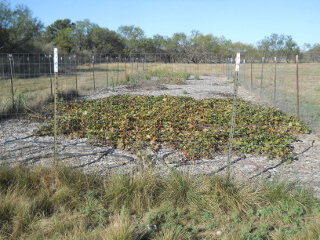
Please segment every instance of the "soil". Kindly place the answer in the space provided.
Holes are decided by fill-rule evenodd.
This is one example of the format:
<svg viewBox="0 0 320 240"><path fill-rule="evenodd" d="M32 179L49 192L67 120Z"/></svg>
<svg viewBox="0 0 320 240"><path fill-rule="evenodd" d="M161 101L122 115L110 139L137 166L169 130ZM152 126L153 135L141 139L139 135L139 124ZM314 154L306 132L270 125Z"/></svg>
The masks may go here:
<svg viewBox="0 0 320 240"><path fill-rule="evenodd" d="M202 159L191 162L187 161L182 153L162 146L157 152L145 151L138 156L126 151L113 148L109 146L102 146L85 138L76 138L70 139L60 136L58 142L59 161L86 172L92 172L102 175L108 175L114 172L130 172L142 167L151 166L160 174L167 174L172 167L187 172L193 175L198 174L225 174L228 166L228 155L220 153L211 159ZM291 144L295 155L294 161L290 163L284 163L278 159L269 159L265 156L245 154L236 154L232 155L231 172L237 177L249 180L265 179L272 180L280 178L286 181L294 182L311 190L316 197L320 197L320 139L318 135L311 133L297 136L298 140ZM32 134L42 123L31 120L14 118L0 121L0 162L11 164L22 163L28 165L47 165L53 163L53 136L41 137ZM161 84L155 78L148 82L117 86L113 89L107 89L94 92L88 95L79 97L79 99L96 99L118 94L157 95L167 94L177 96L189 96L196 99L207 98L225 98L233 96L233 81L215 76L201 76L199 80L191 79L187 80L185 85L177 85ZM254 95L239 87L238 97L258 105L268 105L260 101Z"/></svg>

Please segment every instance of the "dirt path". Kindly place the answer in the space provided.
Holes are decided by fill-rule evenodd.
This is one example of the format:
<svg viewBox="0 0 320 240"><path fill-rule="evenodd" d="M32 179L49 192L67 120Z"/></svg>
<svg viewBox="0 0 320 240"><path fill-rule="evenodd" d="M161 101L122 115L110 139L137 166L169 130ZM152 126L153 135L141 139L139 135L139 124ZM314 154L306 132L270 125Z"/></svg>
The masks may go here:
<svg viewBox="0 0 320 240"><path fill-rule="evenodd" d="M182 162L183 155L172 149L162 148L157 152L145 152L142 157L138 157L126 151L104 146L97 146L87 143L87 139L69 139L65 137L60 137L58 146L59 156L59 161L64 162L75 168L79 168L86 172L94 172L104 175L114 171L119 172L131 171L140 166L151 163L158 172L165 173L172 167L194 174L205 173L211 174L216 173L225 173L227 164L227 156L223 154L217 155L212 159L204 159L193 162ZM299 135L299 141L292 143L296 156L294 162L290 164L283 163L276 159L271 160L264 156L246 154L233 156L232 163L232 171L238 176L248 179L264 178L273 179L279 176L287 180L296 181L310 188L316 196L320 197L320 138L313 134ZM15 163L24 163L28 165L39 164L50 164L53 160L53 137L44 137L34 136L33 131L41 124L15 118L0 122L0 162ZM155 79L145 83L116 87L113 92L111 89L93 93L81 98L88 99L95 99L117 94L123 94L127 93L141 95L155 95L168 94L176 96L190 96L196 99L217 97L222 98L231 97L233 92L233 86L231 81L216 77L204 76L199 80L187 80L186 85L166 85L158 84ZM254 96L240 88L239 95L242 99L261 104Z"/></svg>

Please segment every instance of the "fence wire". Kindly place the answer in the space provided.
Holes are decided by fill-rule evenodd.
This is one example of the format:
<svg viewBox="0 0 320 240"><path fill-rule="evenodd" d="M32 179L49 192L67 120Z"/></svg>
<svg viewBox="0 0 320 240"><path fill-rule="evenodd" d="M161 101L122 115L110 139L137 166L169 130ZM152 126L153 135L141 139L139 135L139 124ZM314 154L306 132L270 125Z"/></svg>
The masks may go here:
<svg viewBox="0 0 320 240"><path fill-rule="evenodd" d="M138 80L144 78L151 78L150 74L158 74L167 75L162 78L164 83L179 83L186 74L196 75L197 79L199 75L223 74L224 69L224 64L214 64L217 58L212 56L211 63L195 63L184 62L182 57L166 55L167 54L137 54L133 55L115 54L104 54L97 56L79 56L75 55L69 56L65 55L59 56L59 74L58 78L59 94L60 98L72 99L80 95L84 95L92 91L107 89L113 89L117 85L125 83L134 83ZM0 112L1 116L10 115L14 113L18 114L26 108L31 109L37 108L45 102L52 101L54 89L53 82L54 77L53 70L53 55L43 54L0 54L0 78L1 82L0 103ZM174 76L174 73L179 73L182 77Z"/></svg>
<svg viewBox="0 0 320 240"><path fill-rule="evenodd" d="M232 98L235 64L234 56L221 56L207 55L206 62L190 63L180 55L157 54L148 53L131 55L119 54L102 54L98 56L66 55L59 55L58 94L58 114L61 118L62 108L71 103L81 103L84 98L88 100L127 94L136 95L152 95L156 96L164 94L186 97L205 98ZM52 119L53 111L54 75L53 70L53 56L46 54L2 54L0 58L0 117L6 121L0 122L3 136L0 144L1 160L29 163L48 162L52 161L54 145L52 136L39 136L34 133L44 121ZM230 127L228 116L221 121L216 133L219 137L220 143L212 143L204 152L202 139L190 135L189 139L179 139L174 136L169 140L162 139L158 132L163 131L169 132L174 128L184 129L197 127L197 136L207 132L210 126L188 121L188 99L186 98L185 113L179 121L172 116L165 122L160 122L161 128L153 127L157 142L166 142L171 146L178 146L181 151L176 151L172 148L163 146L154 151L149 149L153 136L147 141L143 138L131 138L127 142L97 141L90 138L91 131L79 129L75 131L78 125L101 125L100 120L94 119L89 115L83 118L83 122L69 121L67 129L59 133L57 149L60 161L72 162L72 167L81 168L100 165L100 169L111 169L132 164L139 159L156 163L182 164L187 165L187 159L182 148L193 148L193 156L202 156L202 170L210 161L204 157L216 162L214 172L225 170L228 163L227 155L221 155L221 150L228 145L229 131L222 132ZM320 116L319 91L320 64L317 57L313 56L307 59L284 61L280 59L268 57L253 57L242 54L239 77L241 86L250 91L258 98L288 113L298 116L309 124L315 131L319 131ZM247 158L246 165L255 168L250 177L257 176L282 162L278 160L260 166L257 161ZM239 120L236 124L234 150L244 146L237 141L248 136L241 129L253 126L243 126ZM38 122L25 125L15 118L27 114ZM142 149L142 151L119 150L115 146L120 144L132 145ZM236 154L230 160L231 164L236 165L244 159L243 154ZM260 145L256 143L247 146L249 151L264 145L262 141ZM243 118L246 113L244 108L237 113L237 118ZM211 111L224 107L224 103L217 103ZM147 111L154 106L146 104L142 110ZM67 123L60 118L58 129ZM113 129L113 134L130 134ZM263 124L256 123L253 128L264 128ZM124 124L130 124L130 115L127 119L123 119ZM215 138L207 133L206 137L214 142ZM272 142L274 148L280 143ZM149 120L144 118L145 126ZM83 114L82 111L74 114Z"/></svg>
<svg viewBox="0 0 320 240"><path fill-rule="evenodd" d="M241 85L246 89L252 92L258 98L272 106L276 107L287 113L297 116L308 124L315 132L319 132L320 128L320 96L319 92L320 86L320 68L319 55L306 56L302 59L297 56L287 61L284 61L276 57L271 58L257 57L248 57L247 59L243 59L240 76Z"/></svg>

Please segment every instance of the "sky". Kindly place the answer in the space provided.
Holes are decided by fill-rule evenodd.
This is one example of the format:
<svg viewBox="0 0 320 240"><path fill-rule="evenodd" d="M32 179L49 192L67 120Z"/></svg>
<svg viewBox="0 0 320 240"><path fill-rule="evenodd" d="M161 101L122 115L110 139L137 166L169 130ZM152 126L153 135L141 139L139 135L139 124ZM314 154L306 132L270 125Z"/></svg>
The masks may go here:
<svg viewBox="0 0 320 240"><path fill-rule="evenodd" d="M93 23L110 30L117 30L119 26L132 25L142 28L148 38L156 34L171 37L174 33L181 32L188 34L193 30L197 30L204 34L211 34L218 37L222 36L235 42L239 41L243 43L254 44L273 33L291 35L301 48L306 43L320 43L320 0L7 0L12 7L21 4L27 5L33 13L33 17L36 17L43 22L45 26L52 24L55 20L69 18L74 22L88 19Z"/></svg>

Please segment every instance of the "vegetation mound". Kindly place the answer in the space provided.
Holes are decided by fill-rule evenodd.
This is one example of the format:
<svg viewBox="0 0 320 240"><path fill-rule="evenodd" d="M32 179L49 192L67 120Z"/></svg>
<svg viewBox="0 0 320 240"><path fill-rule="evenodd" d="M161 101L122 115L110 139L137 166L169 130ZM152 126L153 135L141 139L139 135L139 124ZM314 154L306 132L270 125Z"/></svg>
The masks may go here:
<svg viewBox="0 0 320 240"><path fill-rule="evenodd" d="M226 151L229 138L229 132L232 109L232 99L208 99L196 100L190 97L177 97L165 95L157 96L145 96L118 95L96 100L87 100L59 105L58 133L74 137L86 137L98 140L105 144L135 152L139 150L149 148L156 152L163 145L182 151L190 160L209 158L221 151ZM234 142L234 150L244 153L252 153L265 154L272 158L293 159L292 150L289 145L295 138L295 134L309 132L308 128L294 116L283 113L276 109L254 106L247 102L240 100L238 103ZM53 122L49 121L35 132L39 135L53 134Z"/></svg>

